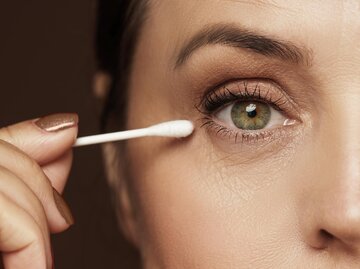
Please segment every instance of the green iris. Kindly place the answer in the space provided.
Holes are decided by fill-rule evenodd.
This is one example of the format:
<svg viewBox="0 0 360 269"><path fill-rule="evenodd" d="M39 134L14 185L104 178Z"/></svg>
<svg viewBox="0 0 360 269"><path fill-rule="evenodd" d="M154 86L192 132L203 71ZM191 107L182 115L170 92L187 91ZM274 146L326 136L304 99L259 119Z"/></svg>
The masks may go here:
<svg viewBox="0 0 360 269"><path fill-rule="evenodd" d="M254 130L263 129L267 125L270 120L271 116L271 111L269 105L265 103L253 101L241 101L234 104L231 110L231 118L236 127L240 129L247 130Z"/></svg>

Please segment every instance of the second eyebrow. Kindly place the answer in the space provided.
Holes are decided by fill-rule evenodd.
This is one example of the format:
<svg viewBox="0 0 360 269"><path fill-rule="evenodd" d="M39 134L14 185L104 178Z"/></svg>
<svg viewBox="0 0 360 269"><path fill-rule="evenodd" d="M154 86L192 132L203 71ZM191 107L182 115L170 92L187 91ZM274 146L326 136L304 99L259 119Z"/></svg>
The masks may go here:
<svg viewBox="0 0 360 269"><path fill-rule="evenodd" d="M199 48L211 44L220 44L240 48L249 49L257 53L267 56L277 57L297 64L304 64L310 67L311 63L311 58L308 50L300 48L290 43L266 37L244 29L242 29L233 25L223 24L216 24L205 28L193 36L187 44L181 49L176 61L175 69L176 68L185 63L188 58Z"/></svg>

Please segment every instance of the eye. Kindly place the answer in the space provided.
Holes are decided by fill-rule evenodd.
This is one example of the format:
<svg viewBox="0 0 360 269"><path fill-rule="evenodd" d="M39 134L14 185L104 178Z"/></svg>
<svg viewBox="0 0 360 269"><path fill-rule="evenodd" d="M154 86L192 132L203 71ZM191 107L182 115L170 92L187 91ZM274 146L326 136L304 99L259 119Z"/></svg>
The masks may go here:
<svg viewBox="0 0 360 269"><path fill-rule="evenodd" d="M203 119L205 123L201 126L206 126L210 131L214 130L217 135L224 134L224 137L233 137L237 143L239 137L243 142L251 142L272 137L280 137L277 135L286 135L288 129L285 127L295 125L299 122L296 116L296 110L291 100L281 88L273 82L266 80L261 80L249 79L247 80L233 81L222 86L216 88L205 95L201 104L202 110L200 110L205 116Z"/></svg>
<svg viewBox="0 0 360 269"><path fill-rule="evenodd" d="M266 103L258 101L236 101L217 112L215 115L216 118L228 126L232 128L237 128L243 130L258 130L271 128L277 126L285 125L290 120L280 112L276 110L270 105Z"/></svg>

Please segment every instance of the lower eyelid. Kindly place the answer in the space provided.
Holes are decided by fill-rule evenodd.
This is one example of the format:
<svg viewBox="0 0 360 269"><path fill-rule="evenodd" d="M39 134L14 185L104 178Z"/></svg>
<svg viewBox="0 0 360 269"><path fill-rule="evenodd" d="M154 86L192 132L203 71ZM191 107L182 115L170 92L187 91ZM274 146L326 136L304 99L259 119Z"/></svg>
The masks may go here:
<svg viewBox="0 0 360 269"><path fill-rule="evenodd" d="M285 129L274 129L259 133L247 133L223 131L218 132L220 127L220 126L217 127L212 124L204 126L204 131L213 147L215 155L217 153L218 158L225 161L230 164L238 165L243 162L250 162L255 165L257 165L259 161L264 160L278 156L284 157L284 154L288 154L292 152L292 148L299 144L303 137L303 133L302 128L297 128L296 125L289 127L285 132Z"/></svg>
<svg viewBox="0 0 360 269"><path fill-rule="evenodd" d="M231 141L236 144L238 143L259 146L264 144L262 143L268 143L284 138L294 135L297 131L298 121L289 120L289 124L279 127L272 127L268 129L257 130L251 131L242 130L237 128L228 128L222 125L218 122L210 117L205 117L200 120L202 121L201 128L205 128L209 135L222 140L227 139Z"/></svg>

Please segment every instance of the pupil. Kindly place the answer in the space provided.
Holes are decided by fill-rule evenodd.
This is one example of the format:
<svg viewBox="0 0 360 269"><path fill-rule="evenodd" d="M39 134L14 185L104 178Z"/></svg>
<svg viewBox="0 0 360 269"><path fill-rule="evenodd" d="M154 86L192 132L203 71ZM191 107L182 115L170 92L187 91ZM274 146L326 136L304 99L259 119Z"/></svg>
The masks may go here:
<svg viewBox="0 0 360 269"><path fill-rule="evenodd" d="M254 111L247 112L248 117L253 118L257 116L257 114L256 110L252 110Z"/></svg>

